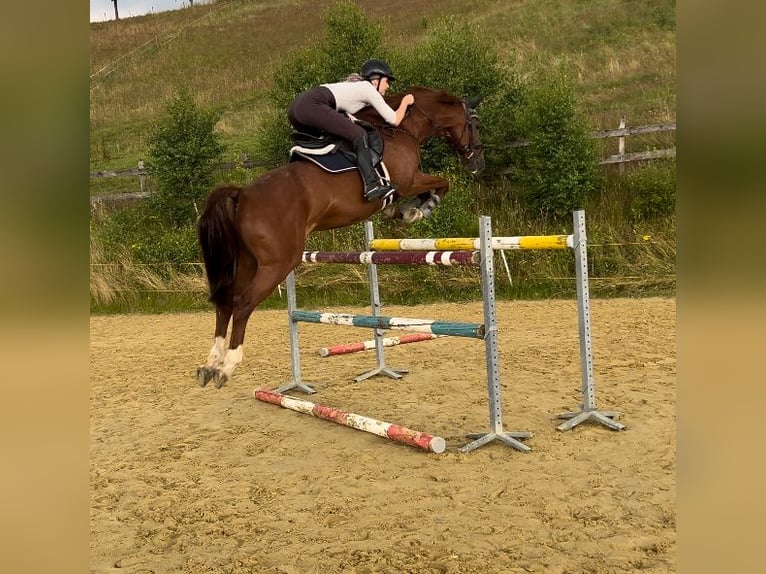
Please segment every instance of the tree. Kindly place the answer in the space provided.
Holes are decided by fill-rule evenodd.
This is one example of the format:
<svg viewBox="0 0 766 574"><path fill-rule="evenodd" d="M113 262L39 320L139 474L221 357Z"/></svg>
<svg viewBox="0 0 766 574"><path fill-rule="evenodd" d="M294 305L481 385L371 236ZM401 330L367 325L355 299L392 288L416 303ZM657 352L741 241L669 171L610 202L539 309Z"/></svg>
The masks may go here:
<svg viewBox="0 0 766 574"><path fill-rule="evenodd" d="M219 117L218 112L198 108L188 90L182 88L168 105L168 116L155 125L149 141L150 145L149 154L152 160L152 172L158 183L158 189L149 199L155 215L162 221L173 226L182 226L194 221L203 204L213 182L216 165L220 161L223 149L213 129Z"/></svg>

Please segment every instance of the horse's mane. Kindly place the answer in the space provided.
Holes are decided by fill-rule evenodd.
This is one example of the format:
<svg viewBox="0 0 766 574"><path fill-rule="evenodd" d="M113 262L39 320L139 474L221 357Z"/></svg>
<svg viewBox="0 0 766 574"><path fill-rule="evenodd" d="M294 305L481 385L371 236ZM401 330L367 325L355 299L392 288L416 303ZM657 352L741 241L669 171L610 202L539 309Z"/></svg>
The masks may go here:
<svg viewBox="0 0 766 574"><path fill-rule="evenodd" d="M431 102L447 104L460 102L460 98L442 89L438 89L421 86L414 86L401 93L393 94L384 98L390 106L396 108L400 103L405 94L412 93L415 98L415 104Z"/></svg>

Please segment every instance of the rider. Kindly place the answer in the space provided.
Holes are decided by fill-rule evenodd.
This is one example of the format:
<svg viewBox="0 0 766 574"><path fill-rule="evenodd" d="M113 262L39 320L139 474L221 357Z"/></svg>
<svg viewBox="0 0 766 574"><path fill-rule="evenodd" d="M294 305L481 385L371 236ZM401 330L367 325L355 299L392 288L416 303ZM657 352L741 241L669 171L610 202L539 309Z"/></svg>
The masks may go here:
<svg viewBox="0 0 766 574"><path fill-rule="evenodd" d="M318 129L343 138L352 143L357 157L357 162L364 186L364 198L369 201L377 200L388 195L394 191L393 186L382 184L374 169L366 131L348 116L368 105L372 106L387 123L396 126L402 121L409 106L414 103L414 96L410 94L405 95L397 109L392 109L385 101L383 97L394 77L387 63L378 59L369 59L362 65L361 74L352 74L345 81L320 85L298 95L288 109L288 118L294 129L300 131L310 128Z"/></svg>

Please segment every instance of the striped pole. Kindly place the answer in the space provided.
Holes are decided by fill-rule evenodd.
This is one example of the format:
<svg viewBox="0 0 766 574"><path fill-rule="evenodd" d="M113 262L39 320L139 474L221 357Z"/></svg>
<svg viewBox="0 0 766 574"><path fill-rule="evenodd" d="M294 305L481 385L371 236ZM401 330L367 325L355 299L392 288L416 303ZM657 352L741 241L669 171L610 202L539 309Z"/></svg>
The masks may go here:
<svg viewBox="0 0 766 574"><path fill-rule="evenodd" d="M397 425L356 414L298 399L278 393L256 388L253 396L258 400L326 420L384 437L397 442L439 454L444 452L446 448L446 443L444 439Z"/></svg>
<svg viewBox="0 0 766 574"><path fill-rule="evenodd" d="M369 249L376 251L402 251L425 250L474 250L480 248L480 238L440 238L436 239L376 239L370 242ZM549 236L531 236L491 237L491 250L544 250L574 248L574 242L573 235L553 235Z"/></svg>
<svg viewBox="0 0 766 574"><path fill-rule="evenodd" d="M325 357L353 353L362 351L371 350L376 348L376 340L368 340L345 344L340 344L328 347L319 348L319 355ZM430 333L410 333L399 336L381 338L381 344L385 347L390 347L398 345L426 341L444 336Z"/></svg>
<svg viewBox="0 0 766 574"><path fill-rule="evenodd" d="M305 322L385 329L395 329L426 333L484 339L485 333L485 326L481 324L450 322L441 322L433 320L376 316L366 316L347 314L325 313L314 311L295 310L289 313L291 320L295 322Z"/></svg>
<svg viewBox="0 0 766 574"><path fill-rule="evenodd" d="M399 251L377 252L373 251L359 252L302 252L302 263L334 263L357 264L382 264L447 266L464 265L477 265L480 261L480 255L478 251L463 250L465 251Z"/></svg>

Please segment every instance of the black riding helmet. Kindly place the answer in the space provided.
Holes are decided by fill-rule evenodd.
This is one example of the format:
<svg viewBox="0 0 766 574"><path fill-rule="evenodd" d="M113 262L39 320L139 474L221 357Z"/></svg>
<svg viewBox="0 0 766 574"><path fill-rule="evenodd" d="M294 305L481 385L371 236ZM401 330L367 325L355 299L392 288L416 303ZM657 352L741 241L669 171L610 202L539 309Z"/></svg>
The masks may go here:
<svg viewBox="0 0 766 574"><path fill-rule="evenodd" d="M394 77L388 64L382 60L378 59L368 59L363 65L361 71L361 75L364 79L369 81L374 76L387 77L390 83L397 79Z"/></svg>

